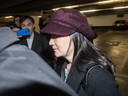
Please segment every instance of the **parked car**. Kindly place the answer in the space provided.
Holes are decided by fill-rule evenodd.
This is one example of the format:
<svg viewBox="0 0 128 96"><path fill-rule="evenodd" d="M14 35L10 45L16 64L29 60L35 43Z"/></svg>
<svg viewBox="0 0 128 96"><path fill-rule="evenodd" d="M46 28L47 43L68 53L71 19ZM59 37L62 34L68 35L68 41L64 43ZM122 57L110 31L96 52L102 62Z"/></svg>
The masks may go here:
<svg viewBox="0 0 128 96"><path fill-rule="evenodd" d="M113 25L113 29L128 29L128 22L125 20L118 20L114 22Z"/></svg>

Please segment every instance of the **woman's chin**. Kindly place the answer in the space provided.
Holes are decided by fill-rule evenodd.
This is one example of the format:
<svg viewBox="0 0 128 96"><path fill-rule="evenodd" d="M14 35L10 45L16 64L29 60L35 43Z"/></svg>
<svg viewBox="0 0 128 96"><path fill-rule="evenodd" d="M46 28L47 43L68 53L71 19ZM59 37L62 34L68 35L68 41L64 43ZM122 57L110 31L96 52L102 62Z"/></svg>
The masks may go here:
<svg viewBox="0 0 128 96"><path fill-rule="evenodd" d="M60 56L54 55L57 57L62 57Z"/></svg>
<svg viewBox="0 0 128 96"><path fill-rule="evenodd" d="M57 54L54 55L57 57L61 57L61 55Z"/></svg>

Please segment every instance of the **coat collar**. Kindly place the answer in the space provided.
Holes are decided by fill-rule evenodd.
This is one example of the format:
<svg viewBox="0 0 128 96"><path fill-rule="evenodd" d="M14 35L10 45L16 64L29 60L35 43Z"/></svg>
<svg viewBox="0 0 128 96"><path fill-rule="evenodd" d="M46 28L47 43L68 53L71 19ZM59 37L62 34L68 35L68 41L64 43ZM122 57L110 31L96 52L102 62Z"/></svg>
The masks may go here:
<svg viewBox="0 0 128 96"><path fill-rule="evenodd" d="M70 72L68 76L68 78L66 82L68 82L66 83L76 91L74 92L78 92L81 84L83 81L86 75L87 70L90 68L90 67L96 65L93 63L89 64L79 64L76 68L76 65L72 65ZM78 71L79 70L81 71Z"/></svg>
<svg viewBox="0 0 128 96"><path fill-rule="evenodd" d="M21 39L20 44L24 45L28 47L27 40L26 41L25 37L21 37L23 38L19 38Z"/></svg>
<svg viewBox="0 0 128 96"><path fill-rule="evenodd" d="M32 48L31 48L34 52L41 44L40 43L42 42L42 38L41 38L40 34L39 34L36 32L34 32L34 37L32 45ZM28 46L27 41L24 37L22 40L21 38L20 44Z"/></svg>
<svg viewBox="0 0 128 96"><path fill-rule="evenodd" d="M32 48L31 48L33 51L37 49L41 44L42 43L42 39L40 35L41 34L39 34L36 32L34 32L34 40L33 38Z"/></svg>

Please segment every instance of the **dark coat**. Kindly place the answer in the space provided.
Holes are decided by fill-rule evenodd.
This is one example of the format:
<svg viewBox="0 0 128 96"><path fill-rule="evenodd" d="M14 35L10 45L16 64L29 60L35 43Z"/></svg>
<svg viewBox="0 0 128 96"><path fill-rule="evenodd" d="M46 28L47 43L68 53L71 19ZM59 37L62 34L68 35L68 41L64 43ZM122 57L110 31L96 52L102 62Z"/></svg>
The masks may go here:
<svg viewBox="0 0 128 96"><path fill-rule="evenodd" d="M46 37L36 32L34 32L34 37L32 45L32 50L35 52L42 58L51 66L53 65L53 61L54 57L51 46L49 46L48 42ZM27 41L25 38L22 38L20 42L19 41L20 44L28 46Z"/></svg>
<svg viewBox="0 0 128 96"><path fill-rule="evenodd" d="M111 75L107 70L100 67L97 67L90 71L89 75L88 75L86 83L88 84L83 83L83 82L85 79L87 70L92 66L96 65L94 64L79 64L77 68L75 65L72 66L70 71L66 82L71 88L75 90L75 92L77 92L79 96L120 96L120 94L118 89L118 85L115 80L114 76ZM60 77L63 79L62 77L63 73L64 69L63 71L63 66L65 66L65 64L62 64L64 65L60 65L57 69L57 73L62 76ZM79 70L81 71L78 71Z"/></svg>
<svg viewBox="0 0 128 96"><path fill-rule="evenodd" d="M43 24L44 21L43 18L40 18L39 21L39 25L38 23L40 30L44 28L48 23ZM50 41L51 35L50 34L40 33L41 34L47 37L48 43Z"/></svg>
<svg viewBox="0 0 128 96"><path fill-rule="evenodd" d="M2 28L0 28L0 68L0 96L78 96L68 85L63 82L52 68L48 66L44 60L40 58L37 54L25 46L18 44L18 40L13 33L10 28L4 27Z"/></svg>
<svg viewBox="0 0 128 96"><path fill-rule="evenodd" d="M40 30L44 28L47 24L48 23L43 24L44 21L43 18L40 18L39 21L39 25L38 23Z"/></svg>

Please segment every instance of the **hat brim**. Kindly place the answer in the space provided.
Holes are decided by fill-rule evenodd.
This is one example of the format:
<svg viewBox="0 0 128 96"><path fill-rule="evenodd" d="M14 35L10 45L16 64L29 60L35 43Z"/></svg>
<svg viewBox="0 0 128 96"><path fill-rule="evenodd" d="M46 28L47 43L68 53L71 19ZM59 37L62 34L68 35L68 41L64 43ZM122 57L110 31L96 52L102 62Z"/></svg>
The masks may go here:
<svg viewBox="0 0 128 96"><path fill-rule="evenodd" d="M65 36L70 35L75 32L75 30L65 26L59 24L53 23L49 23L40 31L41 33L52 34L61 36Z"/></svg>

